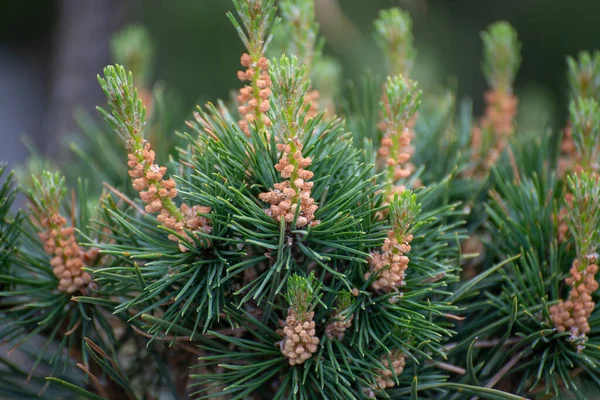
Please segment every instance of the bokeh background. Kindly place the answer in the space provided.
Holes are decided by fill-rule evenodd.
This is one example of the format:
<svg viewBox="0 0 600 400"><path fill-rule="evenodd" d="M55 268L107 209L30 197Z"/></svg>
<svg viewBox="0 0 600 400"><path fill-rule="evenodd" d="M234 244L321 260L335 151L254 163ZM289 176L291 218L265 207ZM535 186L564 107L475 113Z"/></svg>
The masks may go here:
<svg viewBox="0 0 600 400"><path fill-rule="evenodd" d="M64 145L65 138L76 136L78 128L73 118L74 110L81 109L97 117L93 107L104 102L95 77L110 60L109 42L113 34L128 23L138 22L146 26L155 44L154 76L180 95L184 115L190 113L195 104L229 96L230 90L239 87L236 73L243 48L225 14L232 6L227 0L0 0L0 159L14 166L24 161L28 152L21 139L26 134L42 154L55 158L69 157ZM380 9L399 5L413 16L418 57L413 76L427 92L441 86L451 86L461 96L473 98L475 113L480 113L485 82L480 71L481 47L479 32L493 21L505 19L516 27L522 44L523 61L514 90L521 99L519 124L528 129L560 129L566 117L565 57L581 50L600 49L600 0L317 0L317 17L327 44L324 51L342 62L345 79L357 78L367 70L382 72L381 55L372 40L372 22Z"/></svg>

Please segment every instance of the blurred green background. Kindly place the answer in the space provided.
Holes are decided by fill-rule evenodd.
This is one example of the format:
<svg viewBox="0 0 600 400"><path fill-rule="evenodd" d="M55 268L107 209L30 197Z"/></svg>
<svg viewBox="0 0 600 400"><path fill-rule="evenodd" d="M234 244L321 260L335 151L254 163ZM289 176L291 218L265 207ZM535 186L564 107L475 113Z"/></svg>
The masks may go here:
<svg viewBox="0 0 600 400"><path fill-rule="evenodd" d="M62 154L59 137L78 131L71 114L77 107L94 114L94 105L104 103L94 76L110 61L109 42L111 35L129 22L140 22L148 28L156 46L155 76L181 95L183 107L190 112L195 104L219 98L228 98L231 90L241 86L236 77L243 48L224 13L232 8L229 0L0 0L0 140L0 159L15 163L21 162L27 153L18 139L23 133L31 137L44 154L57 157ZM566 118L565 56L600 48L600 0L566 0L317 0L317 16L327 43L324 51L342 61L345 79L355 79L368 70L383 73L381 56L372 39L372 22L380 9L396 6L409 10L413 18L418 57L413 76L428 93L441 85L456 88L460 97L467 96L473 99L476 114L480 114L485 83L480 71L481 45L479 34L489 23L501 19L507 20L516 27L522 44L523 62L517 78L515 91L521 100L519 123L528 128L561 127Z"/></svg>

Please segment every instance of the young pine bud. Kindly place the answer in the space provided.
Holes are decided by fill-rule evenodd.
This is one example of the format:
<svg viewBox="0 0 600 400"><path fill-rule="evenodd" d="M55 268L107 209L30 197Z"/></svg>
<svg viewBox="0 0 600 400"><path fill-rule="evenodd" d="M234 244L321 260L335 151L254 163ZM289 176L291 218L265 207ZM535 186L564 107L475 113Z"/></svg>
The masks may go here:
<svg viewBox="0 0 600 400"><path fill-rule="evenodd" d="M133 188L140 193L141 200L146 204L145 209L147 213L158 213L157 219L163 226L174 231L181 236L188 242L192 242L192 238L188 235L186 231L210 233L212 229L209 220L201 214L207 214L211 212L210 207L181 205L181 209L176 206L173 200L178 194L174 179L164 179L167 168L155 163L155 152L144 138L145 116L145 108L134 85L131 71L128 75L122 66L116 65L104 68L104 78L98 76L98 80L107 97L110 113L98 108L106 120L125 141L126 147L129 151L127 164L129 168L128 174L131 178ZM176 235L170 234L169 239L175 241L180 240ZM179 247L182 252L188 251L186 247L180 242Z"/></svg>
<svg viewBox="0 0 600 400"><path fill-rule="evenodd" d="M396 186L396 181L408 178L414 170L414 166L410 162L414 150L411 144L414 134L411 122L421 102L422 91L417 88L417 83L399 76L389 78L385 87L385 100L380 104L384 118L382 126L386 129L379 150L379 154L387 169L386 202L390 201L396 193L401 193L405 188L404 184Z"/></svg>
<svg viewBox="0 0 600 400"><path fill-rule="evenodd" d="M569 207L569 227L575 240L578 255L584 258L596 252L600 243L600 183L599 174L592 172L583 172L577 175L574 175L568 178L570 192L574 195L572 203Z"/></svg>
<svg viewBox="0 0 600 400"><path fill-rule="evenodd" d="M295 220L295 227L299 228L319 223L314 218L318 207L310 194L314 183L309 181L314 174L306 169L312 162L311 157L303 157L302 152L303 146L300 140L304 133L305 120L306 114L303 105L307 89L310 83L303 78L303 68L299 68L295 56L290 59L283 55L279 62L273 61L270 71L273 85L273 91L272 108L269 113L271 120L275 121L274 130L280 134L279 140L284 143L277 143L277 149L283 153L275 168L285 180L275 184L273 190L259 195L260 200L270 203L271 207L265 211L277 221L283 218L290 226Z"/></svg>
<svg viewBox="0 0 600 400"><path fill-rule="evenodd" d="M598 289L599 285L595 277L598 271L598 248L600 244L600 183L598 174L584 172L580 174L569 177L569 186L573 197L568 211L569 221L569 226L577 247L577 257L574 261L570 270L570 275L564 282L571 287L567 301L561 301L550 308L551 319L559 332L570 331L573 343L581 343L577 339L582 337L590 331L589 319L596 306L591 297ZM581 344L577 350L581 350Z"/></svg>
<svg viewBox="0 0 600 400"><path fill-rule="evenodd" d="M385 94L387 102L387 106L381 103L381 107L386 121L396 131L405 126L415 114L421 103L422 92L418 87L417 82L407 79L401 75L392 77L388 77L385 89Z"/></svg>
<svg viewBox="0 0 600 400"><path fill-rule="evenodd" d="M135 80L134 82L137 87L148 89L152 71L151 69L154 50L153 44L147 31L143 26L131 24L114 36L111 42L111 47L112 57L115 62L124 66L131 71Z"/></svg>
<svg viewBox="0 0 600 400"><path fill-rule="evenodd" d="M74 227L68 226L66 218L60 214L61 203L65 195L64 178L57 173L51 173L43 170L40 180L33 176L34 188L28 192L30 205L39 225L40 230L38 234L45 251L50 257L50 265L58 282L58 290L71 294L78 292L85 293L91 281L91 276L83 270L86 259L86 254L79 245L76 240Z"/></svg>
<svg viewBox="0 0 600 400"><path fill-rule="evenodd" d="M111 47L112 57L115 62L128 68L132 73L135 85L138 89L140 98L145 106L147 115L151 115L153 108L153 100L151 88L151 80L154 50L153 44L147 31L142 25L131 24L114 36L111 42Z"/></svg>
<svg viewBox="0 0 600 400"><path fill-rule="evenodd" d="M304 66L304 78L307 79L312 76L314 64L320 59L320 46L317 45L317 40L319 27L316 21L315 12L315 0L281 0L278 5L281 11L282 23L278 25L277 33L273 36L278 39L275 44L275 51L272 52L277 56L284 54L297 57L300 65ZM320 95L319 90L313 89L305 94L304 105L310 108L304 120L316 117L320 110Z"/></svg>
<svg viewBox="0 0 600 400"><path fill-rule="evenodd" d="M278 57L282 54L293 55L297 57L300 64L305 66L305 78L311 76L314 61L319 57L319 49L317 45L319 26L316 21L315 10L315 0L281 0L278 4L282 20L278 27L275 37L278 40L276 48L279 52L275 55Z"/></svg>
<svg viewBox="0 0 600 400"><path fill-rule="evenodd" d="M588 171L596 174L600 172L600 105L592 98L579 98L570 102L570 123L566 129L561 146L563 153L559 161L559 171L560 175L570 172L579 173L583 171ZM557 230L559 242L563 242L567 237L569 232L569 226L568 222L569 212L566 206L562 206L556 216L558 225ZM569 191L564 196L567 205L572 204L574 194Z"/></svg>
<svg viewBox="0 0 600 400"><path fill-rule="evenodd" d="M521 61L520 54L520 46L515 29L508 22L501 21L492 24L481 35L484 47L483 72L490 88L484 95L486 107L478 125L473 128L472 141L472 157L475 162L471 173L485 173L492 167L508 145L508 137L514 133L514 120L517 113L518 98L513 94L513 86L515 77Z"/></svg>
<svg viewBox="0 0 600 400"><path fill-rule="evenodd" d="M390 219L394 233L397 238L404 237L408 234L409 230L413 228L417 217L421 211L421 205L417 201L417 195L407 190L406 192L396 196L390 207Z"/></svg>
<svg viewBox="0 0 600 400"><path fill-rule="evenodd" d="M352 292L347 291L343 291L338 294L336 301L336 308L333 312L330 318L330 321L326 327L325 332L328 338L331 339L343 340L345 331L351 327L354 315L343 315L345 310L348 310L352 303L353 297Z"/></svg>
<svg viewBox="0 0 600 400"><path fill-rule="evenodd" d="M375 28L375 38L384 54L389 76L400 75L409 76L413 66L416 55L416 51L413 44L412 24L412 20L409 14L397 8L388 9L380 11L378 19L374 22Z"/></svg>
<svg viewBox="0 0 600 400"><path fill-rule="evenodd" d="M289 57L283 54L279 60L273 59L270 64L269 73L271 77L272 85L271 89L273 94L272 101L272 105L273 109L268 114L273 123L273 131L277 133L279 139L284 140L294 138L302 138L304 133L305 119L305 98L310 86L310 80L305 79L305 67L299 64L298 59L294 56Z"/></svg>
<svg viewBox="0 0 600 400"><path fill-rule="evenodd" d="M487 31L482 32L481 37L483 41L484 51L483 71L487 81L492 90L504 93L512 93L512 89L515 77L521 62L520 49L521 46L518 40L516 31L511 25L503 21L493 23L488 27Z"/></svg>
<svg viewBox="0 0 600 400"><path fill-rule="evenodd" d="M274 184L274 190L259 194L259 199L270 204L270 208L264 211L278 222L283 218L287 225L291 225L295 222L295 227L300 228L310 225L315 225L320 222L314 218L318 207L311 195L314 183L309 181L314 174L306 169L313 161L308 157L302 157L303 146L298 139L288 139L286 144L278 143L277 148L283 153L275 168L285 180Z"/></svg>
<svg viewBox="0 0 600 400"><path fill-rule="evenodd" d="M98 111L102 114L104 118L119 135L128 143L134 144L138 147L143 147L143 134L146 124L146 109L133 83L133 76L131 72L127 73L123 66L117 64L114 66L109 66L104 69L104 77L98 76L98 81L107 98L109 108L108 112L97 106Z"/></svg>
<svg viewBox="0 0 600 400"><path fill-rule="evenodd" d="M568 68L567 77L569 85L569 93L571 101L575 101L579 98L591 98L596 100L600 100L600 52L597 51L592 54L583 50L578 55L577 60L569 56L567 58L567 64Z"/></svg>
<svg viewBox="0 0 600 400"><path fill-rule="evenodd" d="M400 375L403 371L405 366L405 355L401 352L397 350L393 350L389 355L383 355L380 360L381 363L385 368L378 371L375 380L378 389L383 390L396 386L396 377Z"/></svg>
<svg viewBox="0 0 600 400"><path fill-rule="evenodd" d="M571 103L570 110L576 107L580 99L592 99L598 101L600 98L600 52L594 52L593 55L585 51L578 53L578 59L568 56L567 59L567 78L569 85L569 96ZM563 176L570 171L581 166L577 164L581 157L581 150L576 143L573 137L572 116L565 127L560 147L561 152L558 169L559 176Z"/></svg>
<svg viewBox="0 0 600 400"><path fill-rule="evenodd" d="M233 0L233 4L241 24L236 19L231 12L227 13L228 18L234 26L241 40L248 51L251 58L256 62L255 58L264 55L271 38L270 32L274 27L277 8L275 5L275 0Z"/></svg>
<svg viewBox="0 0 600 400"><path fill-rule="evenodd" d="M311 273L308 278L294 275L287 280L288 288L286 297L290 306L287 317L282 330L283 338L280 344L281 351L288 360L290 365L302 364L311 357L317 351L320 340L316 335L316 331L312 302L314 298L314 275Z"/></svg>
<svg viewBox="0 0 600 400"><path fill-rule="evenodd" d="M572 133L575 144L578 151L579 165L579 169L591 169L597 172L600 168L598 164L600 159L599 155L600 149L600 106L597 101L592 98L578 98L576 101L572 100L570 104L570 116L572 124Z"/></svg>
<svg viewBox="0 0 600 400"><path fill-rule="evenodd" d="M239 125L246 135L250 137L250 124L255 124L258 131L262 132L266 126L270 126L270 120L265 114L270 107L269 100L271 93L271 83L268 70L269 64L265 56L266 49L272 37L269 33L275 20L276 8L273 0L234 0L233 3L241 23L241 26L231 13L226 14L237 31L248 52L243 54L240 61L244 70L238 71L238 79L249 82L241 89L237 98L238 102L238 109L241 117Z"/></svg>
<svg viewBox="0 0 600 400"><path fill-rule="evenodd" d="M417 200L417 196L408 190L401 193L400 195L396 194L390 206L389 216L392 226L388 233L381 250L372 254L369 263L370 270L364 276L365 280L369 280L372 274L375 274L376 278L371 284L371 288L375 291L388 292L396 292L405 285L405 274L410 260L406 255L411 249L410 243L414 236L408 232L414 227L415 219L420 214L421 207Z"/></svg>

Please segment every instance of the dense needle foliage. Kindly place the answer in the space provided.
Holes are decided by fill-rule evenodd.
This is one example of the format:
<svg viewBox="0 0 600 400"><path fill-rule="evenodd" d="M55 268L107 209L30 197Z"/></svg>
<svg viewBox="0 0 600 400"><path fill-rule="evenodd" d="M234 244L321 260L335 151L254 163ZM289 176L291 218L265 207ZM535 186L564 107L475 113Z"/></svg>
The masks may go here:
<svg viewBox="0 0 600 400"><path fill-rule="evenodd" d="M36 157L19 174L19 186L4 166L0 170L0 340L9 351L0 355L0 398L170 399L201 398L236 399L439 399L588 398L600 388L600 310L596 307L600 228L600 55L584 53L567 60L570 105L568 126L561 133L521 131L515 121L520 103L512 88L522 60L517 32L506 22L494 22L483 34L483 72L489 85L484 115L474 119L468 100L458 102L450 89L425 94L410 77L416 56L410 14L396 8L381 11L373 26L389 75L385 79L368 74L361 81L342 88L339 63L323 55L313 0L233 0L236 14L228 14L246 49L240 58L240 85L232 99L198 106L183 127L185 114L170 91L151 81L152 43L142 27L131 26L113 39L114 62L97 77L108 103L98 108L106 125L80 114L82 136L69 145L75 155L69 165L55 167ZM19 190L26 196L28 207L15 213L12 204Z"/></svg>

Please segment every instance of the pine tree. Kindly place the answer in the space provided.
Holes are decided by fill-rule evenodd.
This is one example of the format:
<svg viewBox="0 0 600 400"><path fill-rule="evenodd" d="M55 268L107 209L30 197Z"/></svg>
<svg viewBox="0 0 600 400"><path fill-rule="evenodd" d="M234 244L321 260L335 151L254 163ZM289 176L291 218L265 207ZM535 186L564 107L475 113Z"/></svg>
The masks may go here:
<svg viewBox="0 0 600 400"><path fill-rule="evenodd" d="M484 116L475 119L468 100L458 101L451 89L425 94L410 76L417 61L410 14L397 8L382 11L373 26L389 77L369 75L346 90L340 89L341 67L323 54L313 0L233 0L235 14L227 14L246 49L240 58L240 86L232 99L198 106L180 134L170 134L178 125L175 116L185 114L160 83L153 83L152 42L142 26L129 27L113 40L114 62L97 77L108 103L98 108L106 126L81 116L82 138L70 145L75 157L70 165L54 165L36 156L19 175L19 188L4 166L0 170L0 340L12 350L0 359L0 398L146 399L153 398L286 399L407 399L470 398L511 399L562 397L590 398L600 385L598 288L600 125L598 54L581 53L578 59L568 58L569 122L563 134L521 132L514 120L519 107L513 84L521 59L516 31L506 22L493 23L483 34L483 71L489 85ZM12 204L18 191L26 195L28 208L15 212Z"/></svg>

